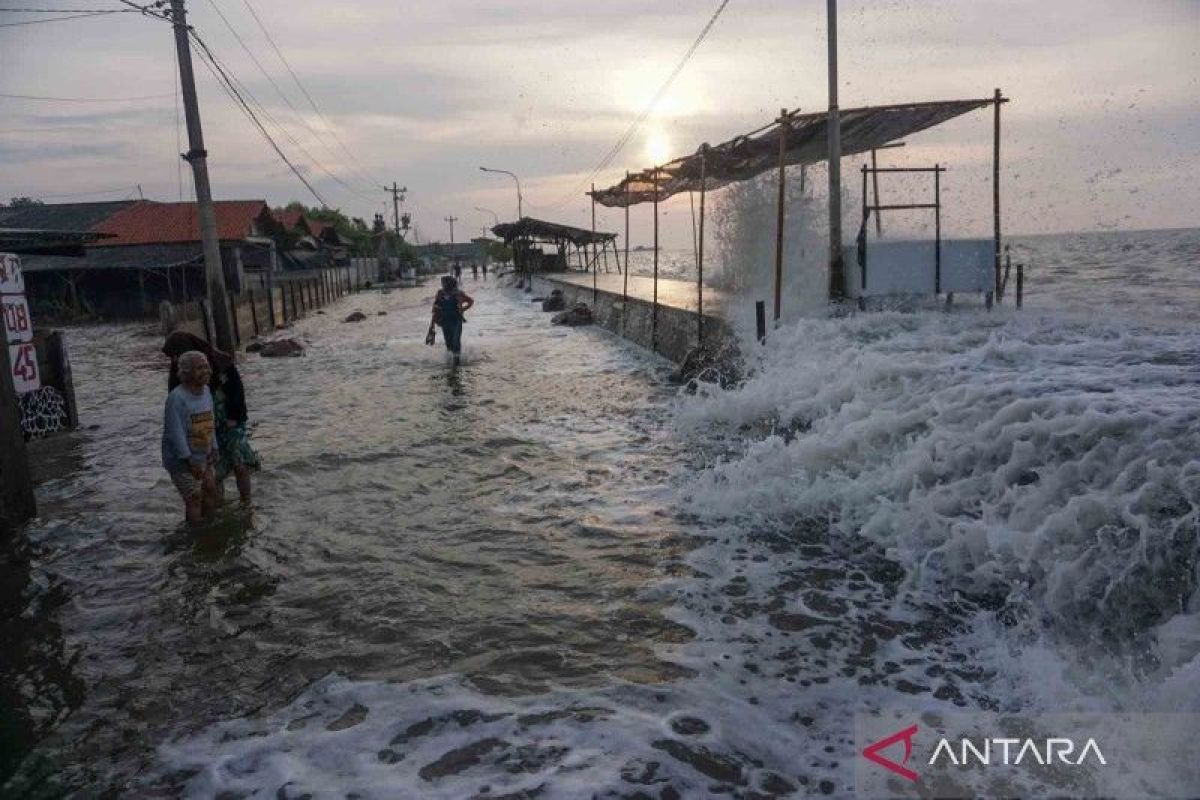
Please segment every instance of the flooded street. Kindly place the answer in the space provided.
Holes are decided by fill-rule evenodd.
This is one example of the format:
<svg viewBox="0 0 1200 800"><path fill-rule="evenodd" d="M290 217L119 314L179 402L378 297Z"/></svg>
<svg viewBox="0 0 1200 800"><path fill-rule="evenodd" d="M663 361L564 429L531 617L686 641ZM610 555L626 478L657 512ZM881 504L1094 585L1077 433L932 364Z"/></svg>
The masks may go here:
<svg viewBox="0 0 1200 800"><path fill-rule="evenodd" d="M465 331L465 365L449 367L444 348L423 345L428 290L352 296L296 326L311 347L303 359L244 358L253 440L264 460L250 512L229 505L217 523L196 536L182 529L178 498L156 459L166 375L159 339L136 328L100 327L70 332L85 431L76 436L70 472L40 488L41 522L29 528L27 611L58 631L52 641L17 635L15 670L33 695L22 712L33 732L50 734L27 766L72 786L120 787L144 769L164 737L280 705L326 674L395 681L455 672L491 694L515 694L595 682L607 676L654 683L678 671L657 659L652 645L688 635L638 594L681 546L662 490L679 455L661 432L667 364L599 331L554 329L519 293L480 288ZM341 317L359 307L369 316L360 324L341 323Z"/></svg>

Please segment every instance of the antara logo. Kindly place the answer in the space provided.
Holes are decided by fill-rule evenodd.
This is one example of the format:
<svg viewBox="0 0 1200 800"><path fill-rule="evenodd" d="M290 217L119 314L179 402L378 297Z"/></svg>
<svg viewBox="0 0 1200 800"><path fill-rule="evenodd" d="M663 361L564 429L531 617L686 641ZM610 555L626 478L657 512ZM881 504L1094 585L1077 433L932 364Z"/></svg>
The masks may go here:
<svg viewBox="0 0 1200 800"><path fill-rule="evenodd" d="M919 778L918 773L904 766L912 756L913 748L913 739L919 730L917 724L893 734L870 745L863 750L864 757L877 764L912 782L916 782ZM882 751L901 741L904 741L905 751L902 761L897 763L880 754Z"/></svg>
<svg viewBox="0 0 1200 800"><path fill-rule="evenodd" d="M928 762L929 767L944 764L963 766L974 763L985 766L996 764L1016 766L1021 764L1046 766L1056 764L1080 766L1090 758L1100 765L1108 765L1095 739L1088 738L1081 748L1070 738L1048 738L1044 740L1013 738L987 738L976 741L964 737L958 741L957 749L948 738L940 738ZM866 747L861 753L865 758L911 782L918 782L919 776L917 772L905 766L912 757L918 726L912 725ZM901 742L904 744L904 754L899 763L886 756L882 752Z"/></svg>

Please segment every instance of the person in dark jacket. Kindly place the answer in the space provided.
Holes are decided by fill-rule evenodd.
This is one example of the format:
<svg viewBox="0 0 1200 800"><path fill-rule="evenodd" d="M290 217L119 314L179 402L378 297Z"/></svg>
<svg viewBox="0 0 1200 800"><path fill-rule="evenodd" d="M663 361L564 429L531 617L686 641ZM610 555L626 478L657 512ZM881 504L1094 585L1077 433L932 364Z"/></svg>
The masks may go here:
<svg viewBox="0 0 1200 800"><path fill-rule="evenodd" d="M431 322L426 341L430 344L434 343L434 325L442 327L446 347L453 355L455 364L459 363L461 352L461 338L464 313L473 306L474 300L459 288L456 278L444 275L441 279L442 287L434 298Z"/></svg>
<svg viewBox="0 0 1200 800"><path fill-rule="evenodd" d="M176 369L179 357L184 352L199 351L207 357L212 368L210 388L213 397L217 440L219 451L216 473L218 482L223 481L231 472L234 476L242 503L249 503L251 496L250 471L261 468L260 460L250 443L246 426L248 418L244 386L232 356L211 346L208 342L190 333L175 331L168 336L161 351L172 359L168 384L169 390L174 388L180 380Z"/></svg>

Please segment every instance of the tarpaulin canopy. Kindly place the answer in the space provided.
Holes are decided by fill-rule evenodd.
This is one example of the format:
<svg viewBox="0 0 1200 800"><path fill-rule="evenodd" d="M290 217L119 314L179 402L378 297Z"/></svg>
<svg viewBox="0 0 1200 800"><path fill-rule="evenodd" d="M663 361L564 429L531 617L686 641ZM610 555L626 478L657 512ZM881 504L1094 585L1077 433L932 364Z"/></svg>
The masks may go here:
<svg viewBox="0 0 1200 800"><path fill-rule="evenodd" d="M778 168L780 159L780 135L786 135L783 163L789 165L818 163L827 160L827 112L803 114L794 111L760 129L714 146L703 146L694 153L632 175L611 187L590 193L598 204L610 207L622 207L656 200L660 202L680 192L718 189L734 182L750 179L772 168ZM842 155L866 152L996 102L995 98L925 102L847 109L840 111Z"/></svg>
<svg viewBox="0 0 1200 800"><path fill-rule="evenodd" d="M618 234L602 232L549 222L528 217L523 217L516 222L499 224L490 229L507 243L521 238L548 241L566 241L578 247L593 244L602 244L607 241L614 241Z"/></svg>

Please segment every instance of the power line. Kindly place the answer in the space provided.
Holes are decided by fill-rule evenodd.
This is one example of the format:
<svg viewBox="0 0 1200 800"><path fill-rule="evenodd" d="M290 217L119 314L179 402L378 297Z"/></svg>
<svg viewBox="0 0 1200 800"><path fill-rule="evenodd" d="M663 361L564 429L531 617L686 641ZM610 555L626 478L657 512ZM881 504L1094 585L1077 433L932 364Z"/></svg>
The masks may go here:
<svg viewBox="0 0 1200 800"><path fill-rule="evenodd" d="M311 95L304 86L261 19L251 4L249 0L242 0L281 62L295 83L329 131L342 150L359 168L359 179L371 185L375 183L365 171L365 167L342 141L335 128L324 115Z"/></svg>
<svg viewBox="0 0 1200 800"><path fill-rule="evenodd" d="M99 194L110 194L118 192L128 192L132 188L136 193L136 187L132 187L127 185L119 187L79 192L63 193L40 193L36 195L39 198L61 198L80 197Z"/></svg>
<svg viewBox="0 0 1200 800"><path fill-rule="evenodd" d="M226 71L196 31L189 27L189 34L200 48L199 54L218 82L254 124L272 148L321 205L327 207L327 203L282 150L250 107Z"/></svg>
<svg viewBox="0 0 1200 800"><path fill-rule="evenodd" d="M723 0L667 78L655 93L649 103L583 181L580 188L585 188L599 172L607 167L631 139L652 112L709 33L731 0ZM553 209L561 207L577 195L579 188L559 201L547 207Z"/></svg>
<svg viewBox="0 0 1200 800"><path fill-rule="evenodd" d="M236 92L235 102L243 102L254 109L281 133L307 158L319 169L336 182L345 186L350 191L362 197L367 197L344 183L309 152L307 148L285 127L270 113L247 86L236 75L227 65L219 64L220 69ZM207 46L202 44L207 54L215 60L215 55ZM253 121L257 124L261 124L256 115ZM321 205L327 205L323 200Z"/></svg>
<svg viewBox="0 0 1200 800"><path fill-rule="evenodd" d="M126 13L126 10L120 9L115 10L95 11L50 18L29 20L5 23L0 23L0 28L21 26L59 22L98 16L104 16L112 14Z"/></svg>
<svg viewBox="0 0 1200 800"><path fill-rule="evenodd" d="M211 6L258 69L292 111L298 121L317 141L322 141L308 125L282 89L265 69L261 63L214 0L208 0ZM293 144L313 162L318 168L346 190L365 199L371 199L371 197L355 188L341 179L304 148L283 126L262 108L261 104L246 90L246 94L259 105L264 115L291 140Z"/></svg>
<svg viewBox="0 0 1200 800"><path fill-rule="evenodd" d="M69 102L79 102L83 103L94 102L127 102L167 98L174 96L170 94L151 95L141 96L100 98L43 96L19 94L0 93L0 98L36 101Z"/></svg>
<svg viewBox="0 0 1200 800"><path fill-rule="evenodd" d="M93 8L87 9L58 9L36 8L17 8L1 7L0 12L19 13L37 13L60 14L98 14L121 13L130 13L134 9L110 9L112 8L100 9Z"/></svg>

